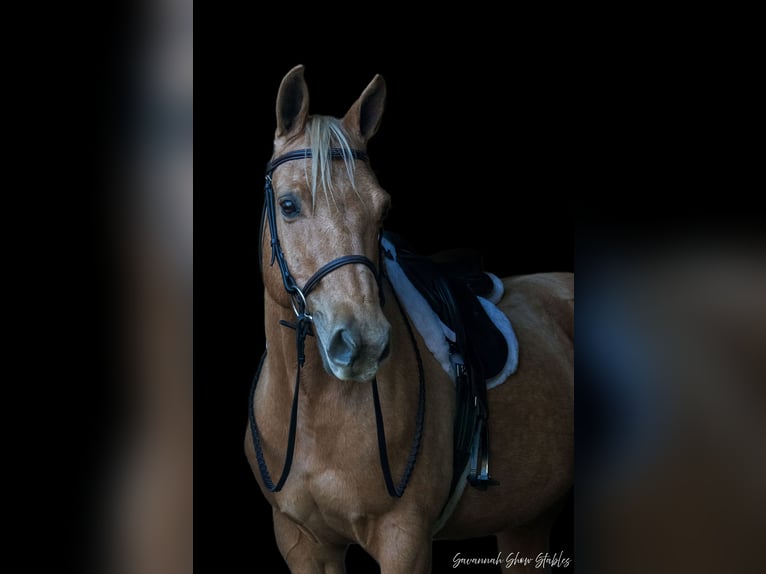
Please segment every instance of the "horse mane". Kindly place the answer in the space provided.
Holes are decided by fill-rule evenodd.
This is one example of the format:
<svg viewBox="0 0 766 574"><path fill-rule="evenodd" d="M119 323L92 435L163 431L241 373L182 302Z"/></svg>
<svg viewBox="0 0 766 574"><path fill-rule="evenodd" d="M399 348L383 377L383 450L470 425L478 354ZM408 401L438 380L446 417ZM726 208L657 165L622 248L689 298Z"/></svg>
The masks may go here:
<svg viewBox="0 0 766 574"><path fill-rule="evenodd" d="M305 130L307 134L313 160L311 170L311 182L308 181L308 173L306 173L307 182L310 186L313 206L315 206L317 189L320 182L329 204L331 196L333 203L337 204L333 194L332 171L333 160L329 153L332 148L337 148L342 150L345 167L351 186L357 194L354 177L355 163L347 137L343 130L340 120L333 117L321 115L315 115L308 118Z"/></svg>

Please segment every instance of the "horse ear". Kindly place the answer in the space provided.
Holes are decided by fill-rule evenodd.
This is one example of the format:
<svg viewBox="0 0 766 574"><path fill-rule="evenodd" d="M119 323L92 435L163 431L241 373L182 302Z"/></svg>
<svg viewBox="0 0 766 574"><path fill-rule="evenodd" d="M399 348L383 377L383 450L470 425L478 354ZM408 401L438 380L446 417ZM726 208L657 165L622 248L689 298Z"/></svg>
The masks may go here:
<svg viewBox="0 0 766 574"><path fill-rule="evenodd" d="M295 135L303 130L308 116L309 97L307 85L304 78L304 65L298 65L290 70L281 81L277 97L276 108L277 125L276 132L276 138L284 138Z"/></svg>
<svg viewBox="0 0 766 574"><path fill-rule="evenodd" d="M384 109L386 93L386 86L383 77L377 74L363 92L359 98L350 108L342 120L343 126L348 133L358 136L366 143L378 130Z"/></svg>

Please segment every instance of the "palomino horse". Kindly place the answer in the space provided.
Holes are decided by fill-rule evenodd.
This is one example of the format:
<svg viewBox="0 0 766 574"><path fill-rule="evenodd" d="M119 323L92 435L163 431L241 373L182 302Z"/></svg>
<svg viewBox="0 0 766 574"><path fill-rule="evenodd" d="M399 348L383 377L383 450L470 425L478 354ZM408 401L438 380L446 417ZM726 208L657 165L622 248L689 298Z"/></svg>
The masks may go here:
<svg viewBox="0 0 766 574"><path fill-rule="evenodd" d="M445 524L437 524L449 494L453 465L454 383L412 331L387 282L380 278L379 234L389 199L366 162L366 143L377 131L384 106L385 84L377 75L342 119L308 115L308 92L301 65L287 73L279 87L274 155L267 172L266 203L261 240L267 348L251 398L251 422L244 441L247 457L272 510L277 544L292 573L344 572L347 545L358 542L379 564L383 573L430 572L433 539L497 535L500 553L533 559L525 568L533 571L537 554L547 550L549 532L562 500L573 484L573 274L553 273L505 278L505 296L497 306L510 318L519 342L519 368L507 382L488 391L492 476L500 483L483 491L467 486ZM382 458L374 412L381 418L391 471L381 479ZM427 410L422 418L421 387L423 383ZM524 571L519 560L509 571Z"/></svg>

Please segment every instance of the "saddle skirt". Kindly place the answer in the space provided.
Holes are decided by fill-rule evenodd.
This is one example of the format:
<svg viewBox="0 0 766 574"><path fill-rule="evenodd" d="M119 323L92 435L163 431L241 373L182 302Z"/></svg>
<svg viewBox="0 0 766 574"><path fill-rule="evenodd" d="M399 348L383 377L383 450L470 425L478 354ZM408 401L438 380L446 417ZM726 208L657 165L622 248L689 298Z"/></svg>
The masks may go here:
<svg viewBox="0 0 766 574"><path fill-rule="evenodd" d="M385 271L396 294L429 350L452 380L456 382L455 353L459 352L465 361L477 363L474 368L486 382L486 388L490 389L501 384L516 371L518 364L518 342L509 319L496 305L503 296L503 284L495 275L478 270L476 264L464 256L456 257L454 251L447 257L426 258L415 254L406 247L401 239L386 231L381 241ZM444 296L455 299L455 306L460 309L459 316L454 318L441 300ZM449 284L451 293L445 293L433 279L435 273L441 279L445 276L450 277ZM469 349L458 348L458 329L463 329ZM441 291L437 296L430 295L434 290Z"/></svg>

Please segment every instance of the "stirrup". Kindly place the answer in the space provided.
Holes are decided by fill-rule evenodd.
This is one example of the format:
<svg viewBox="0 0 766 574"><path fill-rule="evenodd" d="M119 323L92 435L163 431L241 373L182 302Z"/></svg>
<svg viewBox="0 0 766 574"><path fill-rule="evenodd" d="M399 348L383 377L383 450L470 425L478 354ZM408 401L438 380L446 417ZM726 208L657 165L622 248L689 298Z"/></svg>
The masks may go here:
<svg viewBox="0 0 766 574"><path fill-rule="evenodd" d="M492 486L500 484L489 475L489 454L488 427L485 419L480 419L478 425L479 425L475 433L470 458L470 470L467 479L470 485L483 491ZM479 469L479 459L481 459L481 465Z"/></svg>

